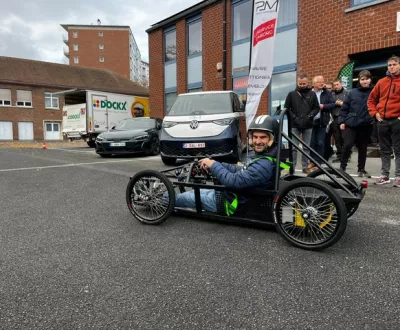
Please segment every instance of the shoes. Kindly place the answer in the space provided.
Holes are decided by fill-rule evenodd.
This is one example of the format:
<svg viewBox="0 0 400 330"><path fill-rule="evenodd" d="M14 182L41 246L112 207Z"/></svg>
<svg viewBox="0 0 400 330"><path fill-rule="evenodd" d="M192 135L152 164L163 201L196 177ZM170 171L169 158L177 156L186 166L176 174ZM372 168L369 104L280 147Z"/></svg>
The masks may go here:
<svg viewBox="0 0 400 330"><path fill-rule="evenodd" d="M307 167L305 168L303 168L302 172L308 175L311 171L312 173L312 169Z"/></svg>
<svg viewBox="0 0 400 330"><path fill-rule="evenodd" d="M371 178L371 175L364 169L358 171L358 176L361 177Z"/></svg>
<svg viewBox="0 0 400 330"><path fill-rule="evenodd" d="M390 181L389 177L387 177L382 175L376 180L375 184L381 185L390 183Z"/></svg>
<svg viewBox="0 0 400 330"><path fill-rule="evenodd" d="M393 187L400 187L400 177L395 177L394 184L393 182Z"/></svg>
<svg viewBox="0 0 400 330"><path fill-rule="evenodd" d="M341 159L339 158L335 158L337 159L333 159L332 162L333 163L340 163L341 161Z"/></svg>

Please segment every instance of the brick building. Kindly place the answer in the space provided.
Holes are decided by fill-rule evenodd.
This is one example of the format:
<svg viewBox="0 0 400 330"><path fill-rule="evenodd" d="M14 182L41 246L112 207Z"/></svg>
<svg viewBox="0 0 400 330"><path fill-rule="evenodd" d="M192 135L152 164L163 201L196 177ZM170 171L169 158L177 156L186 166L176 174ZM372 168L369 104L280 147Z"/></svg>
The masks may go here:
<svg viewBox="0 0 400 330"><path fill-rule="evenodd" d="M139 96L148 96L148 89L143 87L132 81L108 70L80 67L37 61L6 57L0 57L0 140L62 140L62 108L64 104L64 96L54 94L61 91L74 89L91 90Z"/></svg>
<svg viewBox="0 0 400 330"><path fill-rule="evenodd" d="M344 64L354 62L354 74L363 69L370 69L376 78L384 77L386 61L392 54L400 55L400 22L396 21L400 11L400 0L326 0L322 1L304 0L280 0L280 8L275 46L274 68L272 80L261 101L259 111L272 112L283 103L288 92L295 88L297 73L307 73L310 77L322 74L327 82L335 78ZM162 116L171 105L178 94L198 90L216 90L233 89L246 99L247 81L250 48L252 0L205 0L151 26L147 31L149 36L150 90L150 104L153 115ZM216 65L222 65L222 72L217 72Z"/></svg>
<svg viewBox="0 0 400 330"><path fill-rule="evenodd" d="M99 21L97 25L75 25L61 24L68 34L63 36L63 40L66 45L64 49L64 54L69 60L69 64L73 66L83 66L106 69L113 71L129 79L141 83L142 77L142 72L141 55L131 30L129 26L113 26L101 25Z"/></svg>

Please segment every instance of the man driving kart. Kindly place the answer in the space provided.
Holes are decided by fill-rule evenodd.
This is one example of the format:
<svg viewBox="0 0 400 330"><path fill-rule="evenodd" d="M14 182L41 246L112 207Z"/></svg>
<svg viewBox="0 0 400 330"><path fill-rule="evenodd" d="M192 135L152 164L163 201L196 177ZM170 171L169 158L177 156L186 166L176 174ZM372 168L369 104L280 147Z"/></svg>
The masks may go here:
<svg viewBox="0 0 400 330"><path fill-rule="evenodd" d="M248 129L249 145L253 147L254 152L246 161L243 165L237 165L225 163L221 163L212 159L207 158L200 160L201 168L210 171L212 175L224 186L229 189L225 192L217 191L213 189L200 189L200 197L202 208L207 211L214 212L220 211L216 201L219 193L223 195L225 201L224 206L227 215L233 215L237 209L246 204L247 198L238 194L233 193L230 189L236 192L246 189L266 188L273 180L275 173L275 158L277 151L277 144L276 137L278 136L279 124L277 120L270 116L266 115L262 115L255 118ZM196 208L194 191L189 191L177 195L175 206L183 208Z"/></svg>

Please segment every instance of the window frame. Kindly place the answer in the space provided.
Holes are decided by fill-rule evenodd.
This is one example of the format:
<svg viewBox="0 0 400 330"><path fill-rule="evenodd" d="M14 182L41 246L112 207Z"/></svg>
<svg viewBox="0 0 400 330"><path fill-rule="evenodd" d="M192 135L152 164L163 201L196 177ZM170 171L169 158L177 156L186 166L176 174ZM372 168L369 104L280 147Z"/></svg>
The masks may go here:
<svg viewBox="0 0 400 330"><path fill-rule="evenodd" d="M168 64L176 62L176 50L177 46L176 33L176 28L174 25L174 27L167 29L166 28L163 32L163 58L164 64ZM166 49L167 45L166 40L166 36L171 33L175 33L175 58L173 59L168 59L167 61L166 54Z"/></svg>
<svg viewBox="0 0 400 330"><path fill-rule="evenodd" d="M100 50L104 50L104 44L99 44L99 48Z"/></svg>
<svg viewBox="0 0 400 330"><path fill-rule="evenodd" d="M4 88L0 88L2 90L8 91L9 93L9 99L0 99L0 105L1 107L5 107L12 106L12 100L11 89ZM5 102L8 102L8 104L5 104Z"/></svg>
<svg viewBox="0 0 400 330"><path fill-rule="evenodd" d="M16 106L19 107L32 108L33 106L33 102L32 98L33 98L31 90L17 90L17 97ZM25 92L30 92L30 101L19 101L18 98L18 91Z"/></svg>
<svg viewBox="0 0 400 330"><path fill-rule="evenodd" d="M167 95L174 94L176 95L175 101L178 96L177 89L175 88L171 88L164 91L164 116L168 115L167 114L167 109L166 104L167 106L166 98L167 100Z"/></svg>
<svg viewBox="0 0 400 330"><path fill-rule="evenodd" d="M73 61L74 59L74 64L79 64L79 56L74 56Z"/></svg>
<svg viewBox="0 0 400 330"><path fill-rule="evenodd" d="M104 60L104 56L99 56L99 61L102 63L104 63L105 59Z"/></svg>
<svg viewBox="0 0 400 330"><path fill-rule="evenodd" d="M78 51L79 49L79 45L77 44L73 44L73 49L74 51Z"/></svg>
<svg viewBox="0 0 400 330"><path fill-rule="evenodd" d="M231 32L232 46L250 41L251 37L251 28L252 30L251 23L251 16L250 19L249 25L250 27L250 36L248 37L243 38L235 40L234 37L234 32L235 24L234 13L235 7L242 5L247 2L249 2L252 0L239 0L235 1L232 1L231 18L231 23L232 21L231 28Z"/></svg>
<svg viewBox="0 0 400 330"><path fill-rule="evenodd" d="M357 0L350 0L350 6L351 8L354 7L362 6L367 5L372 2L376 2L376 0L360 0L364 2L357 4L355 4L355 1Z"/></svg>
<svg viewBox="0 0 400 330"><path fill-rule="evenodd" d="M45 92L45 109L49 109L53 110L55 109L59 110L59 99L58 95L55 95L51 92ZM46 104L46 99L50 99L50 107L47 107ZM57 106L53 106L53 100L56 99L57 101Z"/></svg>
<svg viewBox="0 0 400 330"><path fill-rule="evenodd" d="M74 31L73 30L72 35L74 39L77 38L78 38L78 31Z"/></svg>
<svg viewBox="0 0 400 330"><path fill-rule="evenodd" d="M98 31L98 36L100 37L104 37L104 32L102 31Z"/></svg>
<svg viewBox="0 0 400 330"><path fill-rule="evenodd" d="M202 21L202 17L201 15L197 15L188 19L187 18L186 29L186 33L187 37L186 44L186 54L188 59L191 58L199 56L202 56L203 50L203 46L202 41L203 43L203 39L202 26L203 28ZM194 54L190 54L190 37L189 30L191 25L198 24L196 23L201 23L201 30L200 28L201 36L201 51L197 52Z"/></svg>

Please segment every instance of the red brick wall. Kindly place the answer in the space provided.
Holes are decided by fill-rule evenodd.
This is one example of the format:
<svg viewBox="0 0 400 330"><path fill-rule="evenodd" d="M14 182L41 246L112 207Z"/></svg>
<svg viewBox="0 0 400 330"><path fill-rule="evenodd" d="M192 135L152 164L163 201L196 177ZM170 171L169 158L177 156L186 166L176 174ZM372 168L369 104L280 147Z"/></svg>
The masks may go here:
<svg viewBox="0 0 400 330"><path fill-rule="evenodd" d="M112 30L102 29L100 28L95 30L83 29L69 29L68 33L69 45L69 64L75 66L84 66L111 70L129 79L130 79L130 58L129 35L129 30ZM74 63L74 56L79 56L79 64ZM78 31L78 38L73 38L73 31ZM78 44L78 51L74 51L73 46L74 44ZM104 50L99 49L99 44L104 44ZM99 31L103 31L103 38L98 35ZM100 62L99 57L104 56L104 62Z"/></svg>
<svg viewBox="0 0 400 330"><path fill-rule="evenodd" d="M149 73L150 89L149 87L150 99L150 110L151 116L163 118L164 114L164 77L163 44L163 30L158 30L149 34L149 66L150 68Z"/></svg>
<svg viewBox="0 0 400 330"><path fill-rule="evenodd" d="M186 93L187 91L187 65L186 30L187 25L185 20L182 20L176 23L176 35L177 43L176 41L177 53L177 58L176 62L177 68L177 94Z"/></svg>
<svg viewBox="0 0 400 330"><path fill-rule="evenodd" d="M325 77L325 81L334 79L343 65L350 60L347 55L387 47L400 45L400 33L396 31L396 14L400 9L400 1L393 1L346 13L345 9L350 8L350 0L326 0L317 2L313 0L301 0L299 3L298 26L298 73L306 73L311 77L321 74Z"/></svg>
<svg viewBox="0 0 400 330"><path fill-rule="evenodd" d="M59 110L55 110L45 109L45 101L44 92L54 92L61 91L61 89L57 89L44 87L38 87L18 85L9 85L1 84L0 88L9 89L11 90L11 107L0 107L0 121L12 121L13 125L13 136L14 140L18 140L18 122L33 122L34 138L36 140L44 140L44 121L60 122L60 133L61 135L62 111L62 107L64 103L64 99L63 96L59 96ZM28 90L32 91L32 108L20 107L15 106L17 99L17 90Z"/></svg>

